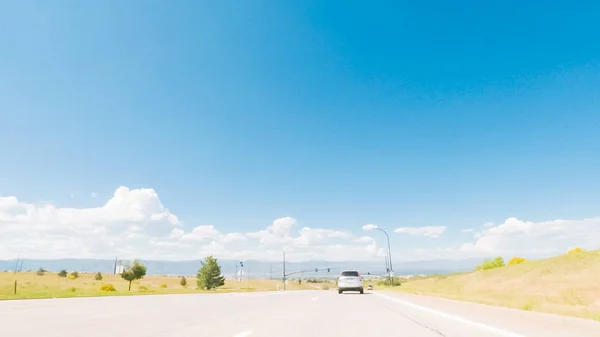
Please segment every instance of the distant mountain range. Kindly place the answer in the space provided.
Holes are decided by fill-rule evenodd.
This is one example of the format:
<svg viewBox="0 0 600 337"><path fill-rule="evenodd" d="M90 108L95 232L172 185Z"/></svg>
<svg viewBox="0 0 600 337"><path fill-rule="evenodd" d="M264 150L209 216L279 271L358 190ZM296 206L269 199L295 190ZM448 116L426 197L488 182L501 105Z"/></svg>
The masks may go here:
<svg viewBox="0 0 600 337"><path fill-rule="evenodd" d="M341 270L348 269L358 270L363 274L381 275L385 273L385 264L375 261L338 261L334 262L322 261L307 261L303 262L286 262L286 273L305 270L309 272L297 274L305 278L310 277L335 277ZM20 271L34 271L40 268L56 272L64 269L68 271L113 273L116 260L88 259L23 259ZM437 260L402 262L394 263L395 275L411 275L449 273L472 270L474 266L481 262L481 259L466 259L462 260ZM147 275L195 275L201 265L200 260L174 261L139 260L147 266ZM248 275L252 278L282 278L283 262L270 262L249 260L244 262L244 275ZM229 278L235 277L237 268L240 268L239 261L227 260L218 260L224 275ZM18 260L0 260L0 271L13 271ZM127 265L132 261L119 261L119 264ZM327 268L331 269L327 273ZM319 271L315 272L316 267Z"/></svg>

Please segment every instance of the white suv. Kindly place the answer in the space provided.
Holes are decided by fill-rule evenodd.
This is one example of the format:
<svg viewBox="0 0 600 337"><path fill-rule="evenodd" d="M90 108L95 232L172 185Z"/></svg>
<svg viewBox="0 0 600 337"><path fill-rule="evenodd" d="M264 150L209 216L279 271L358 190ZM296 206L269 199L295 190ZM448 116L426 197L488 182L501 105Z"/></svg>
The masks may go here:
<svg viewBox="0 0 600 337"><path fill-rule="evenodd" d="M363 284L363 280L358 271L350 270L342 271L340 275L337 280L338 292L340 295L345 291L357 291L362 294L364 293Z"/></svg>

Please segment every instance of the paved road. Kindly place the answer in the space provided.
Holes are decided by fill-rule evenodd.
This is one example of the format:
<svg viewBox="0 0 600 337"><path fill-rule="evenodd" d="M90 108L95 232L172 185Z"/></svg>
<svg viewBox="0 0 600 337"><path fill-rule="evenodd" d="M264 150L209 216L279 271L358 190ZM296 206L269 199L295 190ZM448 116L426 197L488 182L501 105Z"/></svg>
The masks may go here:
<svg viewBox="0 0 600 337"><path fill-rule="evenodd" d="M14 301L0 301L0 330L5 336L34 337L90 337L103 336L152 337L289 337L325 336L362 337L367 336L452 337L505 336L509 337L528 336L561 337L600 336L600 322L507 309L419 296L373 291L363 295L347 293L339 296L337 292L316 290L261 293L166 295Z"/></svg>

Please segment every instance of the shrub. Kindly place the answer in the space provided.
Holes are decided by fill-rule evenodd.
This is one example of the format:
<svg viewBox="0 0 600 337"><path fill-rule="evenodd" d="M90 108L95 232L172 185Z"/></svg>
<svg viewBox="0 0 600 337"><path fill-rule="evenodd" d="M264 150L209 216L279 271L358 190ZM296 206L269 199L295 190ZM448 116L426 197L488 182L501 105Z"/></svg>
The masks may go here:
<svg viewBox="0 0 600 337"><path fill-rule="evenodd" d="M324 284L321 288L323 289L321 290L329 290L330 288L328 284Z"/></svg>
<svg viewBox="0 0 600 337"><path fill-rule="evenodd" d="M44 276L45 272L46 271L42 268L39 268L37 272L35 273L39 276Z"/></svg>
<svg viewBox="0 0 600 337"><path fill-rule="evenodd" d="M392 282L390 284L390 280L387 278L385 279L379 280L377 283L378 286L391 286L389 285L396 287L394 286L399 286L402 284L401 279L397 278L392 278Z"/></svg>
<svg viewBox="0 0 600 337"><path fill-rule="evenodd" d="M575 254L583 252L585 252L585 249L578 247L571 249L568 250L568 254Z"/></svg>
<svg viewBox="0 0 600 337"><path fill-rule="evenodd" d="M476 270L488 270L502 267L505 265L502 257L497 257L493 259L488 259L484 260L484 262L476 267Z"/></svg>
<svg viewBox="0 0 600 337"><path fill-rule="evenodd" d="M99 271L95 276L95 280L100 281L104 278L103 277L101 273Z"/></svg>
<svg viewBox="0 0 600 337"><path fill-rule="evenodd" d="M71 287L70 290L72 292L76 292L77 290L77 288L75 287Z"/></svg>
<svg viewBox="0 0 600 337"><path fill-rule="evenodd" d="M70 274L70 275L73 279L77 279L79 276L78 272L75 271Z"/></svg>
<svg viewBox="0 0 600 337"><path fill-rule="evenodd" d="M61 270L58 274L59 277L67 277L67 271L63 269L64 270Z"/></svg>
<svg viewBox="0 0 600 337"><path fill-rule="evenodd" d="M116 291L115 287L111 284L103 284L100 289L102 291L112 292Z"/></svg>
<svg viewBox="0 0 600 337"><path fill-rule="evenodd" d="M149 291L149 287L148 287L144 285L140 285L138 288L138 290L142 292L146 292Z"/></svg>
<svg viewBox="0 0 600 337"><path fill-rule="evenodd" d="M168 287L167 284L162 284L161 283L160 288L167 288Z"/></svg>
<svg viewBox="0 0 600 337"><path fill-rule="evenodd" d="M182 277L180 281L181 286L186 287L187 285L187 281L185 277Z"/></svg>
<svg viewBox="0 0 600 337"><path fill-rule="evenodd" d="M508 265L515 265L520 264L526 261L524 258L520 257L513 257L510 261L509 259Z"/></svg>

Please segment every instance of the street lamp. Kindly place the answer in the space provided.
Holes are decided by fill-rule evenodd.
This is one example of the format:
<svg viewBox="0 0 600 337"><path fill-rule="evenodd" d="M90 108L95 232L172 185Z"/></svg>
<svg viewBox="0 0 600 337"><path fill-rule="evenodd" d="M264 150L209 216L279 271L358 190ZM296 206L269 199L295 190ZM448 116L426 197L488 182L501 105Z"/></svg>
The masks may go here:
<svg viewBox="0 0 600 337"><path fill-rule="evenodd" d="M388 259L389 261L390 273L393 272L392 260L391 256L390 241L388 233L384 230L376 225L372 224L368 224L363 226L363 230L368 231L368 230L372 230L374 229L382 231L386 236L387 237L388 251Z"/></svg>

